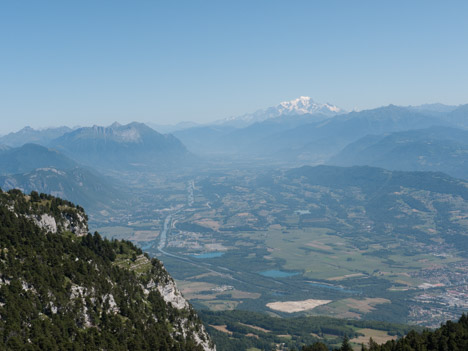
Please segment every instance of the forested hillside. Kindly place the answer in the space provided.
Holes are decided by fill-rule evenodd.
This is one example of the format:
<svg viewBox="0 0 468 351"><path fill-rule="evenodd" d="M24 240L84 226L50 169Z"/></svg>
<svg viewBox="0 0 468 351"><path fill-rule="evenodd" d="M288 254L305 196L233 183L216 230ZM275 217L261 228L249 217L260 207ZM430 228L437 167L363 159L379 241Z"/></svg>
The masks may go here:
<svg viewBox="0 0 468 351"><path fill-rule="evenodd" d="M427 330L420 332L412 331L404 337L397 340L392 340L380 345L371 339L367 345L361 344L361 351L398 351L402 350L407 351L463 351L468 350L468 316L463 314L458 322L448 321L439 328L433 331ZM302 347L301 351L327 351L326 347L322 342L318 342L309 346ZM345 337L340 348L334 350L341 351L351 351L352 347L349 339Z"/></svg>
<svg viewBox="0 0 468 351"><path fill-rule="evenodd" d="M436 330L432 331L427 330L421 333L418 333L413 331L404 337L396 341L391 341L379 346L375 342L370 343L369 347L362 347L366 350L373 351L390 351L405 350L410 351L425 350L429 351L436 350L444 350L459 351L468 350L468 316L463 314L458 322L449 321Z"/></svg>
<svg viewBox="0 0 468 351"><path fill-rule="evenodd" d="M157 259L151 259L128 241L111 241L104 239L97 233L87 233L86 216L82 208L67 201L34 192L27 196L16 190L0 193L0 349L17 350L215 350L193 309L180 294L171 278Z"/></svg>

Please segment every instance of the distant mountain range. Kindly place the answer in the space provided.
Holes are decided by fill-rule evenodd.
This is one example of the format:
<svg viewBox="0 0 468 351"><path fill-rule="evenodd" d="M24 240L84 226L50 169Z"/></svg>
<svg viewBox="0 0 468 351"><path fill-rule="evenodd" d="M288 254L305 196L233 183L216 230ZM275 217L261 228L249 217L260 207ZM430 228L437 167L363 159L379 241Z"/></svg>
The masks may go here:
<svg viewBox="0 0 468 351"><path fill-rule="evenodd" d="M182 143L173 136L160 134L144 124L135 122L125 125L115 123L108 127L97 126L80 128L51 141L49 145L83 164L99 169L126 170L131 169L135 170L142 169L160 170L168 166L174 167L190 159L190 154Z"/></svg>
<svg viewBox="0 0 468 351"><path fill-rule="evenodd" d="M65 170L75 168L79 166L76 162L56 151L37 144L28 143L16 148L9 148L0 152L0 175L23 173L29 172L38 168L56 168Z"/></svg>
<svg viewBox="0 0 468 351"><path fill-rule="evenodd" d="M43 145L47 145L54 139L61 136L66 133L71 132L73 129L64 126L55 128L50 128L38 130L32 128L27 126L17 132L13 132L1 137L0 138L0 143L12 147L18 147L28 143L33 143Z"/></svg>
<svg viewBox="0 0 468 351"><path fill-rule="evenodd" d="M149 122L145 123L147 125L160 133L166 134L167 133L172 133L176 131L202 126L202 124L194 122L186 121L184 122L180 122L176 124L172 125L168 124L161 124Z"/></svg>
<svg viewBox="0 0 468 351"><path fill-rule="evenodd" d="M191 150L197 153L212 154L218 155L225 154L261 157L292 162L301 162L323 163L348 145L367 135L375 135L426 128L433 126L443 126L459 128L468 128L468 111L466 106L455 107L442 105L425 105L420 107L402 107L391 105L385 107L331 116L303 114L299 115L286 115L268 118L241 128L236 128L231 125L215 125L191 128L173 133Z"/></svg>
<svg viewBox="0 0 468 351"><path fill-rule="evenodd" d="M194 159L179 140L171 135L163 135L140 123L133 123L126 125L115 123L107 128L97 126L72 130L67 128L60 128L37 131L28 128L6 136L3 141L10 141L11 145L20 144L21 136L27 141L32 139L39 140L48 146L29 143L16 147L0 146L0 187L5 190L17 188L27 192L34 191L42 192L62 197L90 209L117 209L130 198L125 187L116 180L103 176L100 172L117 174L121 171L161 171L167 168L171 169Z"/></svg>
<svg viewBox="0 0 468 351"><path fill-rule="evenodd" d="M135 122L125 125L115 123L107 127L97 126L72 129L64 127L36 130L26 127L17 132L6 135L0 138L0 153L11 147L17 147L29 143L39 144L59 151L72 159L89 166L101 169L144 169L159 170L165 167L174 167L193 158L182 143L176 138L169 134L161 134L144 124Z"/></svg>
<svg viewBox="0 0 468 351"><path fill-rule="evenodd" d="M464 144L461 140L453 141L451 137L431 139L428 135L418 137L413 133L388 136L393 133L399 133L436 127L443 127L461 130L468 129L468 105L454 106L431 104L404 107L391 105L374 109L347 113L335 105L318 103L309 97L301 97L256 112L222 120L210 125L195 125L191 123L184 123L174 126L173 134L161 134L144 124L135 122L125 125L115 123L108 127L94 126L71 130L66 127L36 131L28 127L0 138L0 152L4 152L22 140L29 141L33 139L46 146L58 150L71 159L104 172L113 171L159 171L176 168L182 165L193 165L200 161L193 155L210 156L234 156L240 159L285 162L289 165L329 163L342 165L367 164L394 169L417 170L441 170L460 177L466 177L466 173L459 164L464 164ZM416 137L412 142L405 139L406 150L400 137Z"/></svg>
<svg viewBox="0 0 468 351"><path fill-rule="evenodd" d="M439 172L417 172L391 171L379 168L366 166L340 167L324 165L314 167L310 166L305 166L288 170L285 175L289 180L300 179L302 183L306 183L317 186L331 187L341 189L356 187L361 189L366 196L373 200L373 196L384 194L387 196L396 196L397 192L403 187L459 196L465 200L468 200L468 187L465 181L453 178Z"/></svg>
<svg viewBox="0 0 468 351"><path fill-rule="evenodd" d="M343 166L360 165L367 165L386 168L392 170L399 170L440 171L459 178L468 178L468 131L446 127L431 127L431 128L377 135L368 135L348 145L340 152L330 159L329 163Z"/></svg>
<svg viewBox="0 0 468 351"><path fill-rule="evenodd" d="M432 104L425 104L417 106L407 106L407 108L415 111L430 115L441 116L445 115L457 109L457 106L440 104L441 103L434 103Z"/></svg>
<svg viewBox="0 0 468 351"><path fill-rule="evenodd" d="M227 118L214 123L221 125L228 125L238 127L244 127L254 123L261 122L271 119L284 116L316 115L323 117L331 117L340 114L345 113L345 111L334 105L327 103L324 104L315 102L311 97L302 96L298 98L290 101L281 102L279 105L259 110L253 113L245 114L241 116Z"/></svg>
<svg viewBox="0 0 468 351"><path fill-rule="evenodd" d="M464 105L462 105L457 108L449 113L447 114L446 118L449 123L455 126L462 128L468 128L468 104Z"/></svg>
<svg viewBox="0 0 468 351"><path fill-rule="evenodd" d="M26 144L17 148L11 148L0 152L0 189L7 190L17 188L26 192L35 191L59 196L90 209L116 208L122 205L124 200L128 199L127 191L121 187L117 181L104 176L93 170L86 168L55 150L34 144Z"/></svg>
<svg viewBox="0 0 468 351"><path fill-rule="evenodd" d="M61 197L92 211L97 210L114 209L123 206L124 202L129 199L126 189L121 188L116 181L105 177L91 170L79 167L68 169L59 169L50 167L48 168L39 168L25 173L0 176L0 188L4 190L17 189L27 192L35 191Z"/></svg>
<svg viewBox="0 0 468 351"><path fill-rule="evenodd" d="M365 135L427 127L441 122L437 119L396 106L391 106L357 112L353 112L335 117L319 123L304 124L271 136L267 139L262 141L262 144L268 143L274 147L273 152L289 158L293 157L306 160L322 161L339 151L349 143Z"/></svg>

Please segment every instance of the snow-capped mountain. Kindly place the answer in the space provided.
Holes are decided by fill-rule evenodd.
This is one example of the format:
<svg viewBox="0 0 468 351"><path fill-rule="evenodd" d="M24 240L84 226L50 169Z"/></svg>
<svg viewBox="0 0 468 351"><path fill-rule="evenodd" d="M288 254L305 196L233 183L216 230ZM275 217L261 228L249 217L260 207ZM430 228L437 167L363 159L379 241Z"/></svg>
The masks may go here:
<svg viewBox="0 0 468 351"><path fill-rule="evenodd" d="M308 114L313 115L320 115L324 117L330 117L347 112L336 106L328 103L323 104L315 102L311 97L302 96L298 98L290 101L281 102L279 105L259 110L253 113L247 114L240 116L227 118L219 122L219 124L225 124L240 127L254 123L264 121L271 118L275 118L283 116L295 116Z"/></svg>
<svg viewBox="0 0 468 351"><path fill-rule="evenodd" d="M317 114L319 113L328 116L335 115L344 112L338 107L327 103L321 104L316 102L310 97L301 96L297 99L285 102L280 103L276 108L271 108L267 110L276 110L279 116L284 115Z"/></svg>

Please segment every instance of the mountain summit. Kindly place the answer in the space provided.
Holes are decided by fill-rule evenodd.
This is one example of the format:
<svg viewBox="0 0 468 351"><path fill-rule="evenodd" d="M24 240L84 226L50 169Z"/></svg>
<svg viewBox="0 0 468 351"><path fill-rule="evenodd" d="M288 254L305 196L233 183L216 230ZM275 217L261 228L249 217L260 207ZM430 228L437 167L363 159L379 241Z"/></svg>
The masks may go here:
<svg viewBox="0 0 468 351"><path fill-rule="evenodd" d="M290 101L285 101L276 106L258 110L256 112L235 117L231 117L223 120L219 123L240 127L274 118L285 116L316 115L320 115L323 117L331 117L345 112L344 110L334 105L327 103L324 104L316 102L310 97L302 96L298 98Z"/></svg>
<svg viewBox="0 0 468 351"><path fill-rule="evenodd" d="M279 112L279 116L284 115L290 115L313 114L322 114L328 116L339 114L344 112L339 107L327 103L323 104L317 103L313 99L309 97L302 96L298 98L290 101L282 102L275 108Z"/></svg>
<svg viewBox="0 0 468 351"><path fill-rule="evenodd" d="M67 133L51 142L51 146L86 165L101 169L112 169L161 168L165 166L178 164L190 157L184 145L176 138L169 134L161 134L142 123L134 122L126 125L115 123L108 127L96 126L83 128Z"/></svg>

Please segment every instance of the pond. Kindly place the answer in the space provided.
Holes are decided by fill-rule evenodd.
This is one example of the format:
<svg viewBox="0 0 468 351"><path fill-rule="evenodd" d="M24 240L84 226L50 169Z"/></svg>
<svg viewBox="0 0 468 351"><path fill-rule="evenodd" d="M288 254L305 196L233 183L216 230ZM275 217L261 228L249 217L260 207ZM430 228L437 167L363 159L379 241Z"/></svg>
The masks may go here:
<svg viewBox="0 0 468 351"><path fill-rule="evenodd" d="M279 270L269 270L267 271L263 271L258 273L266 277L277 278L281 278L294 276L300 274L300 272L287 272Z"/></svg>
<svg viewBox="0 0 468 351"><path fill-rule="evenodd" d="M195 254L189 255L192 257L199 259L204 259L215 258L223 256L225 252L211 252L207 253L199 254Z"/></svg>
<svg viewBox="0 0 468 351"><path fill-rule="evenodd" d="M144 251L148 250L154 245L154 241L151 241L147 242L141 242L139 243L142 250Z"/></svg>

